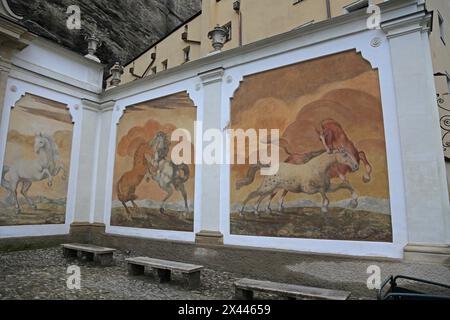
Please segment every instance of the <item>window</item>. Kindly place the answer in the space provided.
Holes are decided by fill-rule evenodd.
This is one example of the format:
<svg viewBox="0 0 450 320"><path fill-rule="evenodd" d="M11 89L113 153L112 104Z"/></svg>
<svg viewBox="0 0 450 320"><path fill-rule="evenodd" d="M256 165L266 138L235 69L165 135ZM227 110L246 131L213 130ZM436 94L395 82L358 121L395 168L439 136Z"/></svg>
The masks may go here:
<svg viewBox="0 0 450 320"><path fill-rule="evenodd" d="M162 66L163 70L167 70L168 68L168 60L166 60L162 62Z"/></svg>
<svg viewBox="0 0 450 320"><path fill-rule="evenodd" d="M186 62L190 61L190 48L189 46L184 49L183 50L184 58L184 62Z"/></svg>
<svg viewBox="0 0 450 320"><path fill-rule="evenodd" d="M445 31L444 20L441 14L438 11L438 15L439 29L441 41L444 43L445 46Z"/></svg>
<svg viewBox="0 0 450 320"><path fill-rule="evenodd" d="M369 6L369 0L356 0L348 5L343 7L345 13L350 13L361 9L366 8Z"/></svg>

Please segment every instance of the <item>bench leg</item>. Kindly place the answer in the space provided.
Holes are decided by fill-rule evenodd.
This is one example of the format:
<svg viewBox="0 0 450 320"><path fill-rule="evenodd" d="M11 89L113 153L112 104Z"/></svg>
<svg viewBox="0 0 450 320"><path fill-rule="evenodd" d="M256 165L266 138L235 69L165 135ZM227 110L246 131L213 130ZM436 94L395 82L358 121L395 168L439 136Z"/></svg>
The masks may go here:
<svg viewBox="0 0 450 320"><path fill-rule="evenodd" d="M76 258L77 256L77 251L72 249L64 248L63 249L63 256L66 258Z"/></svg>
<svg viewBox="0 0 450 320"><path fill-rule="evenodd" d="M171 279L171 271L169 270L161 269L157 269L157 271L160 283L165 283L170 281Z"/></svg>
<svg viewBox="0 0 450 320"><path fill-rule="evenodd" d="M185 278L187 279L188 287L188 289L193 290L199 288L201 285L201 278L200 276L201 272L199 271L196 272L187 274L185 274Z"/></svg>
<svg viewBox="0 0 450 320"><path fill-rule="evenodd" d="M95 255L93 260L99 263L103 266L111 266L114 264L113 253L109 253L107 254Z"/></svg>
<svg viewBox="0 0 450 320"><path fill-rule="evenodd" d="M235 291L235 297L239 300L253 300L254 295L253 292L253 291L236 288Z"/></svg>
<svg viewBox="0 0 450 320"><path fill-rule="evenodd" d="M127 267L129 276L133 276L144 275L145 271L145 267L140 265L136 265L134 264L128 263Z"/></svg>

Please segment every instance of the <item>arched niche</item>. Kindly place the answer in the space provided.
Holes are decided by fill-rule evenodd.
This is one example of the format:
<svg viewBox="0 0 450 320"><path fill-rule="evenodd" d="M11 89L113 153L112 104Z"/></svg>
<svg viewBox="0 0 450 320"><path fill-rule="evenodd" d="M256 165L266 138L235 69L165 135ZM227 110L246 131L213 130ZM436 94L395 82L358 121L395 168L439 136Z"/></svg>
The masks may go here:
<svg viewBox="0 0 450 320"><path fill-rule="evenodd" d="M58 225L65 224L66 220L67 202L69 186L69 176L71 164L73 129L74 125L72 115L67 104L62 103L29 93L24 93L19 95L8 114L8 124L3 159L2 178L2 185L0 189L0 204L2 208L0 216L0 226L35 225Z"/></svg>
<svg viewBox="0 0 450 320"><path fill-rule="evenodd" d="M302 166L315 159L314 154L327 150L320 138L320 132L326 129L330 120L341 130L335 134L342 135L340 143L351 150L354 145L354 153L360 166L358 172L348 172L342 175L331 172L324 172L334 186L344 183L345 178L355 191L350 193L348 188L341 188L335 192L324 184L329 202L325 209L329 212L327 220L317 219L325 214L321 193L311 195L303 193L289 192L284 202L287 211L279 210L284 189L277 188L273 193L255 194L241 215L239 213L243 205L252 192L257 192L264 178L257 175L253 182L238 189L239 182L245 180L249 171L249 165L232 165L230 173L230 231L231 235L331 240L342 240L391 243L393 239L385 132L379 72L358 50L353 49L251 74L244 75L230 100L230 129L279 129L281 140L275 143L278 148L281 162ZM352 221L339 219L347 214L353 216ZM254 212L260 199L259 215ZM269 210L270 195L274 196ZM258 137L261 142L266 137ZM353 201L358 197L358 202Z"/></svg>

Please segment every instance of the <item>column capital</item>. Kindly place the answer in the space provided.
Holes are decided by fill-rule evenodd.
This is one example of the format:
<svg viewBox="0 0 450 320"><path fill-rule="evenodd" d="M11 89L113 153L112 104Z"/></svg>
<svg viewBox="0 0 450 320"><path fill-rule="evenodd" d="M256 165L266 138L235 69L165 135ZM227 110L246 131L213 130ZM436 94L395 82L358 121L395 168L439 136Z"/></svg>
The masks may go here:
<svg viewBox="0 0 450 320"><path fill-rule="evenodd" d="M224 68L220 67L215 69L209 70L198 74L204 86L212 83L221 82L223 79L224 72Z"/></svg>
<svg viewBox="0 0 450 320"><path fill-rule="evenodd" d="M9 73L12 67L12 63L11 65L10 61L3 59L1 55L0 57L0 72L4 72Z"/></svg>
<svg viewBox="0 0 450 320"><path fill-rule="evenodd" d="M381 24L381 29L387 34L387 38L391 38L398 37L408 34L416 32L430 32L432 23L432 14L425 11L421 11L405 16L391 20L385 21Z"/></svg>
<svg viewBox="0 0 450 320"><path fill-rule="evenodd" d="M112 111L116 105L116 101L112 100L101 102L94 101L86 99L82 99L83 108L84 108L98 112L103 112Z"/></svg>

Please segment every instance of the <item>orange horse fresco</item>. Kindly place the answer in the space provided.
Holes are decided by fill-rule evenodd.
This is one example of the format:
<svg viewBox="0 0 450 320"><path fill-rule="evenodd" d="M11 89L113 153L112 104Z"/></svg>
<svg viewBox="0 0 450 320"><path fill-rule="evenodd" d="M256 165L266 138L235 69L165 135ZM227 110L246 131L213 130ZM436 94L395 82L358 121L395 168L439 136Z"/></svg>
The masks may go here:
<svg viewBox="0 0 450 320"><path fill-rule="evenodd" d="M131 215L130 210L127 205L127 202L131 202L135 210L140 209L134 201L137 200L136 192L136 188L140 185L146 176L148 172L148 164L145 156L154 157L154 150L150 147L148 143L144 143L139 146L134 155L133 168L129 171L123 174L118 182L117 187L117 193L119 201L122 203L128 215Z"/></svg>
<svg viewBox="0 0 450 320"><path fill-rule="evenodd" d="M322 142L327 152L330 153L341 148L343 148L351 154L358 163L363 162L365 169L363 180L366 184L371 181L372 167L363 151L359 151L348 137L340 124L336 121L332 119L322 121L319 131L318 129L317 131ZM330 169L329 174L330 178L341 178L342 180L346 180L346 175L352 172L351 168L345 165L337 164Z"/></svg>
<svg viewBox="0 0 450 320"><path fill-rule="evenodd" d="M337 150L344 149L352 156L357 163L363 162L365 168L365 172L363 176L363 181L368 184L371 180L372 167L367 158L365 152L358 150L350 139L349 139L341 125L336 121L332 119L328 119L321 122L320 127L316 131L325 149L314 152L301 153L291 153L285 140L281 139L281 145L288 154L289 155L285 162L292 164L304 164L325 152L330 153ZM330 178L339 178L345 182L347 174L352 172L352 169L348 166L341 164L334 164L327 173Z"/></svg>

